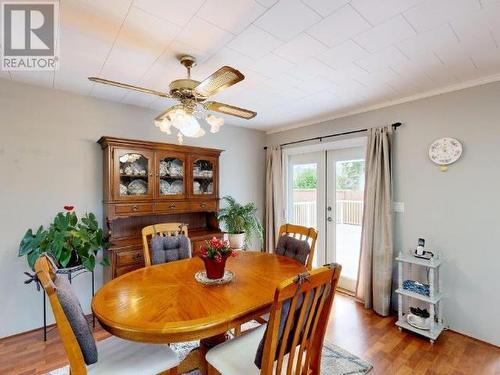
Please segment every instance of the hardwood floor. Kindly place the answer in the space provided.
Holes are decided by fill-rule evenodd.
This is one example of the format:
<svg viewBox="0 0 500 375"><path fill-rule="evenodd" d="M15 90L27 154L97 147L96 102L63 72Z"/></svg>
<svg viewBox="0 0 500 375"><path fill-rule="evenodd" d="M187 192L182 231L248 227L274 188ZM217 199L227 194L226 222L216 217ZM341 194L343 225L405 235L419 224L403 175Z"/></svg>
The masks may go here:
<svg viewBox="0 0 500 375"><path fill-rule="evenodd" d="M427 374L500 375L500 348L476 340L450 331L445 331L433 346L427 340L410 333L400 333L394 325L395 317L383 318L364 308L349 297L339 294L335 298L334 308L327 334L328 340L370 362L375 367L369 375L384 374ZM56 329L52 329L48 335L48 341L44 344L40 330L0 340L0 374L43 374L66 364L66 357ZM95 336L98 340L109 336L102 328L95 328Z"/></svg>

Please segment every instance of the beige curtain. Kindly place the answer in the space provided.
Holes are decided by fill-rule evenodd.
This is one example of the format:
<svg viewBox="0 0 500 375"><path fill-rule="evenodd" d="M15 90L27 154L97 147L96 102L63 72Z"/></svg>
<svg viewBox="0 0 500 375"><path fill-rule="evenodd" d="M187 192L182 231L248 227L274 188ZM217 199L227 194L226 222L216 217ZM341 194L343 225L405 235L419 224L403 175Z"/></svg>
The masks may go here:
<svg viewBox="0 0 500 375"><path fill-rule="evenodd" d="M389 127L369 129L367 142L363 223L361 245L361 251L358 280L356 290L356 297L363 300L366 308L373 308L375 312L386 317L390 312L391 290L393 259L392 201L391 160L391 152L393 129L390 125Z"/></svg>
<svg viewBox="0 0 500 375"><path fill-rule="evenodd" d="M267 148L266 161L266 204L265 227L265 231L266 235L265 240L265 248L267 252L273 251L276 243L276 239L279 232L279 228L284 220L284 199L283 176L282 157L281 146L275 145Z"/></svg>

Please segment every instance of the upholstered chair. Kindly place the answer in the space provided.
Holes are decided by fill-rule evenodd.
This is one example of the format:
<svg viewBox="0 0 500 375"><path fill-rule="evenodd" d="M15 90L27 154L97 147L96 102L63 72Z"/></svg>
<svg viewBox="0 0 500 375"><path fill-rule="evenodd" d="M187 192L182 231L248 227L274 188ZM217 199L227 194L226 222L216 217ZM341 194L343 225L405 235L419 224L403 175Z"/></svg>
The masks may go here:
<svg viewBox="0 0 500 375"><path fill-rule="evenodd" d="M192 254L191 245L188 235L188 230L186 225L181 223L162 223L143 227L142 232L145 266L149 266L157 264L166 263L177 260L190 258ZM151 248L149 246L150 242Z"/></svg>
<svg viewBox="0 0 500 375"><path fill-rule="evenodd" d="M55 265L47 254L42 254L35 264L35 270L39 281L48 295L61 339L69 361L70 373L74 375L92 374L96 375L123 374L156 374L160 373L172 375L176 375L179 362L177 355L166 345L142 344L124 340L114 336L98 342L95 341L80 304L67 279L57 274Z"/></svg>
<svg viewBox="0 0 500 375"><path fill-rule="evenodd" d="M316 229L290 224L285 224L280 227L276 248L273 252L279 255L283 255L294 259L305 265L310 270L312 269L312 265L318 233Z"/></svg>

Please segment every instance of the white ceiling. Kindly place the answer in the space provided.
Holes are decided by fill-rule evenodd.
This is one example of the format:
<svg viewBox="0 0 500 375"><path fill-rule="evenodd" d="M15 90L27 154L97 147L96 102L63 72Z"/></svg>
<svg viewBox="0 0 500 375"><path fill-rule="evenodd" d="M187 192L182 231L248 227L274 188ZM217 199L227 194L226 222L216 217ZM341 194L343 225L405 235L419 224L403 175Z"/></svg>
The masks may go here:
<svg viewBox="0 0 500 375"><path fill-rule="evenodd" d="M166 91L170 80L185 77L185 70L177 61L175 56L186 53L196 56L200 64L193 70L193 78L201 80L223 65L230 65L242 71L246 77L244 81L217 95L216 100L257 111L259 116L249 121L226 117L226 123L266 130L272 130L325 118L489 77L500 73L500 0L209 0L60 0L61 23L60 70L55 72L2 72L1 77L151 108L160 111L171 105L171 101L144 94L90 83L86 76L97 76Z"/></svg>

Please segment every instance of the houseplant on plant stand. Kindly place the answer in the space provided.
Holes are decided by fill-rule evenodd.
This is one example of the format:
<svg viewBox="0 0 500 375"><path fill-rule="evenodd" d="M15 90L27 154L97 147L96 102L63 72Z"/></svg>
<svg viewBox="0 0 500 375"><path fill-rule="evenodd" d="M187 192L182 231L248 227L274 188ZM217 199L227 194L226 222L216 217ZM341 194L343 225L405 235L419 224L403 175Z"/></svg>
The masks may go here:
<svg viewBox="0 0 500 375"><path fill-rule="evenodd" d="M263 229L261 224L257 217L257 209L254 203L248 203L244 205L240 204L231 196L226 196L221 199L226 203L226 206L220 209L218 215L218 219L223 223L228 234L229 241L231 249L238 249L247 248L251 239L254 235L258 237L259 240L262 240L263 233Z"/></svg>
<svg viewBox="0 0 500 375"><path fill-rule="evenodd" d="M207 279L223 279L226 261L229 256L236 256L237 253L230 247L228 242L214 237L210 240L206 240L204 245L200 249L200 257L203 261L205 265Z"/></svg>
<svg viewBox="0 0 500 375"><path fill-rule="evenodd" d="M64 206L65 212L59 212L46 230L42 225L34 233L31 228L26 232L20 244L18 256L26 256L28 264L33 271L37 258L43 253L49 253L57 263L57 267L69 269L80 266L90 271L94 270L96 262L96 257L99 250L109 248L111 244L107 240L104 236L104 232L98 225L95 215L92 213L86 213L80 220L73 209L73 206ZM100 264L109 265L108 259L104 257Z"/></svg>

